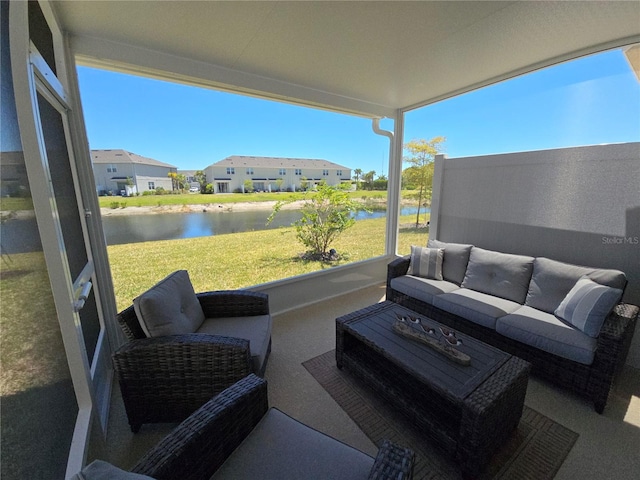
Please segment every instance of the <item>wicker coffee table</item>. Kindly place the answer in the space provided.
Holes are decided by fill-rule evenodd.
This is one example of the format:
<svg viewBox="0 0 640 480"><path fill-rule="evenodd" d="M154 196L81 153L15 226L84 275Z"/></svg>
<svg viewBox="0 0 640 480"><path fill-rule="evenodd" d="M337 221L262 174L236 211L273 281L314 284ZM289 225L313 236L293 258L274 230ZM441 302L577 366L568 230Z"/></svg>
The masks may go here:
<svg viewBox="0 0 640 480"><path fill-rule="evenodd" d="M438 331L439 323L392 302L384 301L336 319L336 359L338 368L345 368L363 380L408 417L416 427L435 444L454 457L465 477L473 477L482 472L494 453L509 437L518 424L522 414L530 367L529 363L466 335L455 332L462 344L454 348L471 357L471 364L466 366L455 362L436 350L395 333L392 327L398 315L419 317L425 326L432 326Z"/></svg>

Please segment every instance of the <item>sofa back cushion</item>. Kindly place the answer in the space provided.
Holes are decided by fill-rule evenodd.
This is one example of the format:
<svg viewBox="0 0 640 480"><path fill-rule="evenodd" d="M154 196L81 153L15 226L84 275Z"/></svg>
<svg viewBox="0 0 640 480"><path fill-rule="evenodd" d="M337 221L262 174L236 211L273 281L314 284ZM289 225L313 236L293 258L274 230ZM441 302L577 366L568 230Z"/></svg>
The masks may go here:
<svg viewBox="0 0 640 480"><path fill-rule="evenodd" d="M503 253L482 249L474 246L471 250L469 261L464 279L462 283L462 287L503 298L522 304L525 302L533 269L533 257Z"/></svg>
<svg viewBox="0 0 640 480"><path fill-rule="evenodd" d="M434 239L430 239L427 246L430 248L440 248L444 250L442 272L444 280L460 285L464 280L470 253L473 245L442 242Z"/></svg>
<svg viewBox="0 0 640 480"><path fill-rule="evenodd" d="M627 281L624 273L618 270L608 269L596 269L569 264L542 257L538 257L534 260L532 277L525 304L529 306L548 313L553 313L581 277L586 276L597 283L624 291Z"/></svg>
<svg viewBox="0 0 640 480"><path fill-rule="evenodd" d="M148 337L194 333L203 323L205 316L186 270L181 270L173 273L133 300L135 311L142 328Z"/></svg>

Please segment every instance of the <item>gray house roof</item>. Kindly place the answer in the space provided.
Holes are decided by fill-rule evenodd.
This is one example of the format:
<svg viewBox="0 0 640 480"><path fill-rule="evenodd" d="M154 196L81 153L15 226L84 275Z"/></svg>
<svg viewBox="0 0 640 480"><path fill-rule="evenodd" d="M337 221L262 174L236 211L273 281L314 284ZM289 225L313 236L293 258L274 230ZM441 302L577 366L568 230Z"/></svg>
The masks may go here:
<svg viewBox="0 0 640 480"><path fill-rule="evenodd" d="M276 167L291 168L304 168L327 169L341 169L350 170L350 168L322 159L286 158L276 157L241 156L233 155L211 165L215 166L254 167L263 167L272 168Z"/></svg>
<svg viewBox="0 0 640 480"><path fill-rule="evenodd" d="M91 150L92 162L96 164L104 164L127 163L150 165L159 166L177 169L177 167L157 160L142 156L120 149L110 149L108 150Z"/></svg>

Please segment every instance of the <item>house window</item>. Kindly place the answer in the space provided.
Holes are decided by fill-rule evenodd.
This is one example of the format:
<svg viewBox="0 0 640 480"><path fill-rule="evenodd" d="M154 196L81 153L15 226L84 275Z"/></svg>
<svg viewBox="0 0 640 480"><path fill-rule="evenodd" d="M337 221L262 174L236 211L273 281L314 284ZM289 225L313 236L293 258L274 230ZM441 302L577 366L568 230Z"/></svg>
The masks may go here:
<svg viewBox="0 0 640 480"><path fill-rule="evenodd" d="M337 176L342 176L342 170L337 170L336 172Z"/></svg>
<svg viewBox="0 0 640 480"><path fill-rule="evenodd" d="M302 169L295 169L295 175L301 176L302 174Z"/></svg>
<svg viewBox="0 0 640 480"><path fill-rule="evenodd" d="M233 174L235 174L235 168L233 167L227 167L227 169L226 170L228 175Z"/></svg>
<svg viewBox="0 0 640 480"><path fill-rule="evenodd" d="M246 173L248 175L253 175L254 173L254 169L252 168L247 168Z"/></svg>
<svg viewBox="0 0 640 480"><path fill-rule="evenodd" d="M280 168L279 171L279 175L286 175L286 169L284 168Z"/></svg>
<svg viewBox="0 0 640 480"><path fill-rule="evenodd" d="M151 190L155 190L155 183L153 182L148 182L148 189Z"/></svg>
<svg viewBox="0 0 640 480"><path fill-rule="evenodd" d="M322 175L324 176L328 176L329 174L329 170L323 169Z"/></svg>
<svg viewBox="0 0 640 480"><path fill-rule="evenodd" d="M107 166L107 172L109 173L113 173L117 172L117 169L115 165L110 164L110 165Z"/></svg>

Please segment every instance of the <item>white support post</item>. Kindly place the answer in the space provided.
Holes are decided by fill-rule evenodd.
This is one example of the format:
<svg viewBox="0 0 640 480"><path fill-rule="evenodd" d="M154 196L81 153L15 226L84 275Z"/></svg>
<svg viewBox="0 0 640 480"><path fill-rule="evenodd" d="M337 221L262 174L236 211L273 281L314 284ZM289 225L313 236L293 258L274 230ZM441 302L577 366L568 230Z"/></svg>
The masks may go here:
<svg viewBox="0 0 640 480"><path fill-rule="evenodd" d="M438 154L435 156L434 167L434 172L432 188L432 195L431 210L429 228L429 239L438 239L439 235L439 221L440 209L442 186L444 174L444 166L445 154Z"/></svg>

